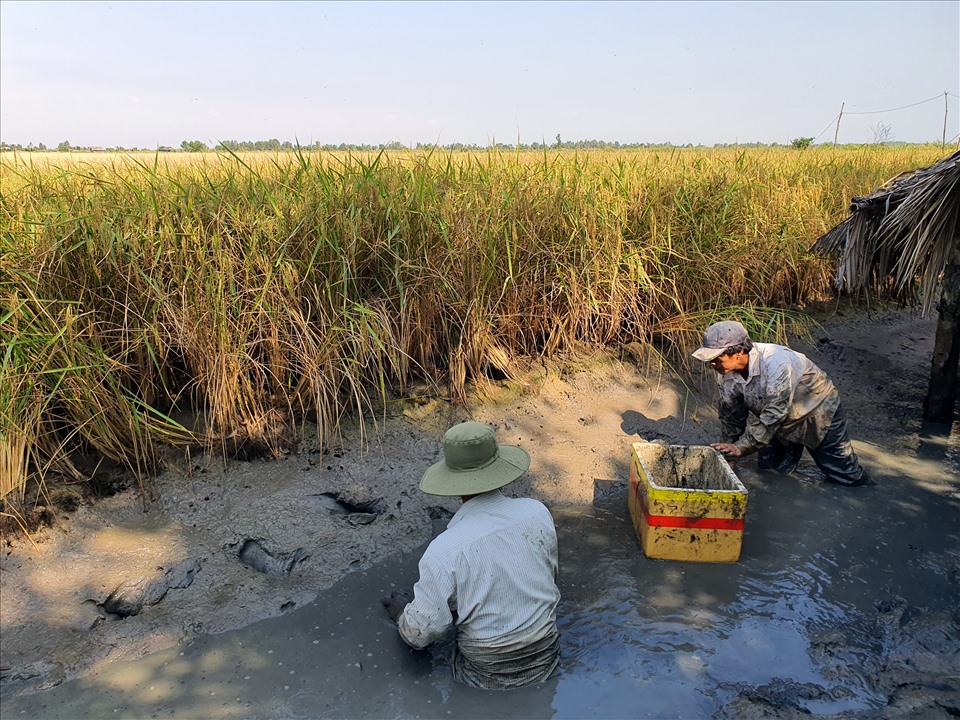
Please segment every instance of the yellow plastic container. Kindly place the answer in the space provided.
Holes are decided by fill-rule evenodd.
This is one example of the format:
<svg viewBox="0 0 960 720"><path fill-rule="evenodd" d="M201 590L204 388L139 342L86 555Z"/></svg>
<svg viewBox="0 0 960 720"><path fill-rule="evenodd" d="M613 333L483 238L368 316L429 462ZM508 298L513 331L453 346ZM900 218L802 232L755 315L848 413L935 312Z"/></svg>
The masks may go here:
<svg viewBox="0 0 960 720"><path fill-rule="evenodd" d="M641 442L633 443L630 469L629 510L646 556L651 558L684 561L717 562L736 562L740 555L748 493L723 456L708 446L680 446Z"/></svg>

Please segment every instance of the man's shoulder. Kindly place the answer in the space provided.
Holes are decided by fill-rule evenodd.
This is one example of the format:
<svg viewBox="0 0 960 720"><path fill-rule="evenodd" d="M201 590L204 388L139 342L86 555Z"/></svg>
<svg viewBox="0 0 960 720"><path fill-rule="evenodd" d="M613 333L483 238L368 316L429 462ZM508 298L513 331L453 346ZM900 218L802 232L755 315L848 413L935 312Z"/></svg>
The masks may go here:
<svg viewBox="0 0 960 720"><path fill-rule="evenodd" d="M540 501L534 498L525 496L512 497L508 496L504 496L512 503L516 504L518 506L523 506L538 507L546 509L546 506Z"/></svg>
<svg viewBox="0 0 960 720"><path fill-rule="evenodd" d="M534 498L526 497L517 497L515 498L507 498L510 502L511 506L520 512L535 515L553 518L547 507L544 503Z"/></svg>
<svg viewBox="0 0 960 720"><path fill-rule="evenodd" d="M765 357L770 357L777 354L781 354L785 352L793 352L790 348L776 343L756 342L752 344L760 356Z"/></svg>
<svg viewBox="0 0 960 720"><path fill-rule="evenodd" d="M489 535L497 533L509 528L540 526L554 528L552 515L544 503L533 498L501 496L492 504L463 517L461 521L451 525L431 541L424 553L424 557L434 561L455 556L474 543Z"/></svg>
<svg viewBox="0 0 960 720"><path fill-rule="evenodd" d="M545 504L536 499L528 497L512 497L498 493L491 497L491 502L478 506L475 512L464 518L464 522L456 524L458 529L463 525L463 532L496 532L498 527L505 527L519 523L540 522L553 524L552 516Z"/></svg>
<svg viewBox="0 0 960 720"><path fill-rule="evenodd" d="M773 343L754 343L754 347L761 366L774 367L796 364L805 358L802 354L786 346Z"/></svg>

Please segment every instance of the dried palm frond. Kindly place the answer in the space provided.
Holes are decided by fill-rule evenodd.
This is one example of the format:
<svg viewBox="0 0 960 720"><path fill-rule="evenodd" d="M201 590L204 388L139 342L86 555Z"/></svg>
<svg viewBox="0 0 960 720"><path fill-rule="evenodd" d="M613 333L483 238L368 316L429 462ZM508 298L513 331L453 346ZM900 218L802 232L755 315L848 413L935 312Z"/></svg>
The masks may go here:
<svg viewBox="0 0 960 720"><path fill-rule="evenodd" d="M896 295L907 294L920 283L923 314L927 314L935 303L935 290L958 239L958 219L960 215L960 151L927 168L897 176L866 197L854 197L850 208L851 216L816 241L812 251L839 258L837 287L855 291L872 286L879 288L891 278Z"/></svg>

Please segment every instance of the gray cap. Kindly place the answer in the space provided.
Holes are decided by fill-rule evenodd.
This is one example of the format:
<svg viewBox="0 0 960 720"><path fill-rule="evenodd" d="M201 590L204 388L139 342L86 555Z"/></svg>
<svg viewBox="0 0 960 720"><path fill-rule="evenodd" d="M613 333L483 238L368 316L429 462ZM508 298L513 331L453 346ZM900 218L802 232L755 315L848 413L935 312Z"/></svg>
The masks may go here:
<svg viewBox="0 0 960 720"><path fill-rule="evenodd" d="M702 346L692 354L692 357L705 362L709 362L722 354L727 348L742 344L749 339L748 333L741 323L734 321L722 321L711 326L704 332Z"/></svg>

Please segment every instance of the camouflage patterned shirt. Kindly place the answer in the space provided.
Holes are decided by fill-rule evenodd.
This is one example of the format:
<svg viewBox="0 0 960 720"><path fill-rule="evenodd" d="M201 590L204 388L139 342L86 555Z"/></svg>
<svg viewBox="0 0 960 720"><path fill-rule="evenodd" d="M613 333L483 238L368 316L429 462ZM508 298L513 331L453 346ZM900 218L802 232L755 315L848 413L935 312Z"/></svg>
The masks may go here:
<svg viewBox="0 0 960 720"><path fill-rule="evenodd" d="M818 446L825 436L840 402L837 390L827 375L803 354L777 344L755 343L749 355L748 377L744 378L736 371L717 376L720 393L719 408L722 442L735 443L743 454L749 454L769 443L774 436L812 448Z"/></svg>

